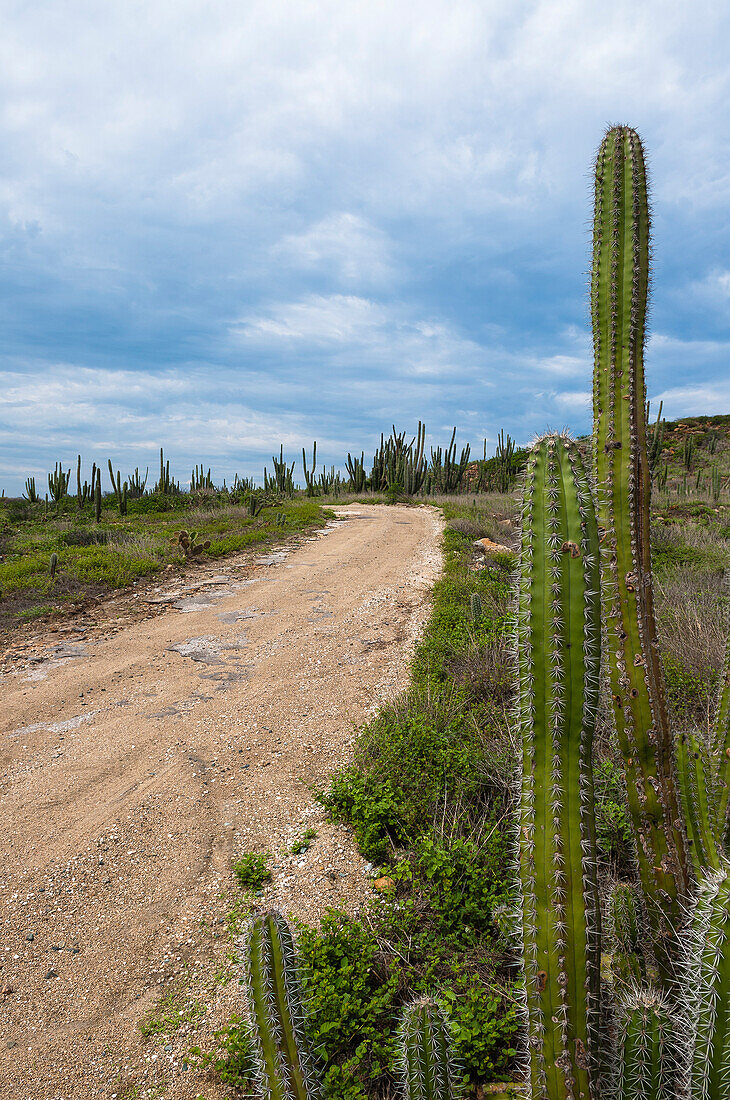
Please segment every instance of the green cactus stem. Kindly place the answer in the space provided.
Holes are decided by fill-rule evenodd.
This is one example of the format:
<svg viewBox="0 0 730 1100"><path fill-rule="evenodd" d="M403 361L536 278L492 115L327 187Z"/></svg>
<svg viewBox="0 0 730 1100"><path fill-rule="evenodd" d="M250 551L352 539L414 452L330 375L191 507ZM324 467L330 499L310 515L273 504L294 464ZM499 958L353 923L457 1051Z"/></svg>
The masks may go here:
<svg viewBox="0 0 730 1100"><path fill-rule="evenodd" d="M724 660L720 675L719 690L713 730L713 748L717 766L717 806L714 824L715 835L723 842L727 836L730 823L730 631L726 636ZM730 571L725 576L725 599L730 603ZM726 625L730 618L726 612Z"/></svg>
<svg viewBox="0 0 730 1100"><path fill-rule="evenodd" d="M709 874L701 884L696 898L691 922L684 935L686 970L680 989L685 998L686 1019L690 1030L690 1093L692 1100L726 1100L730 1093L730 865L725 862L719 871Z"/></svg>
<svg viewBox="0 0 730 1100"><path fill-rule="evenodd" d="M621 1100L670 1100L674 1097L675 1065L675 1052L671 1021L672 1017L670 1008L659 992L653 989L635 989L626 994L619 1011L618 1044L619 1061L617 1097Z"/></svg>
<svg viewBox="0 0 730 1100"><path fill-rule="evenodd" d="M451 1049L451 1044L447 1024L437 1005L431 998L423 997L404 1007L401 1016L398 1037L398 1070L405 1100L456 1100L462 1091L459 1086L458 1074Z"/></svg>
<svg viewBox="0 0 730 1100"><path fill-rule="evenodd" d="M305 1031L303 999L297 972L296 952L287 922L278 912L268 912L252 918L245 933L236 944L243 970L245 991L249 1010L254 1058L255 1085L262 1096L274 1100L317 1100L321 1095L321 1085Z"/></svg>
<svg viewBox="0 0 730 1100"><path fill-rule="evenodd" d="M650 473L647 455L643 358L646 304L649 276L649 216L643 150L637 134L625 126L610 128L599 150L595 173L595 206L591 297L594 351L594 469L599 499L599 522L603 529L602 554L602 600L608 647L608 664L617 734L624 760L629 806L636 842L637 860L657 962L662 975L671 976L675 930L681 925L681 899L688 894L690 874L673 760L673 742L669 727L653 607L649 535Z"/></svg>
<svg viewBox="0 0 730 1100"><path fill-rule="evenodd" d="M600 967L600 917L596 864L592 749L598 700L601 639L600 621L598 531L589 485L577 445L565 435L548 435L536 443L528 459L522 510L522 537L517 600L517 651L520 689L519 711L522 745L522 777L520 815L520 872L531 1088L534 1100L586 1100L597 1095L595 1077Z"/></svg>
<svg viewBox="0 0 730 1100"><path fill-rule="evenodd" d="M101 487L101 472L100 468L97 468L96 473L96 478L94 490L94 500L95 520L97 524L101 521L102 500Z"/></svg>
<svg viewBox="0 0 730 1100"><path fill-rule="evenodd" d="M58 556L55 552L50 555L49 570L50 578L54 579L58 568Z"/></svg>
<svg viewBox="0 0 730 1100"><path fill-rule="evenodd" d="M470 616L473 624L478 624L482 617L483 609L481 597L478 592L472 592L470 596Z"/></svg>
<svg viewBox="0 0 730 1100"><path fill-rule="evenodd" d="M677 739L677 766L678 784L687 830L687 842L695 876L699 881L708 869L719 869L720 857L715 830L717 819L717 813L712 786L711 763L707 749L700 738L685 730Z"/></svg>
<svg viewBox="0 0 730 1100"><path fill-rule="evenodd" d="M641 928L642 920L637 892L632 882L617 882L612 883L608 896L607 920L611 952L611 971L616 989L624 989L641 980L644 975Z"/></svg>

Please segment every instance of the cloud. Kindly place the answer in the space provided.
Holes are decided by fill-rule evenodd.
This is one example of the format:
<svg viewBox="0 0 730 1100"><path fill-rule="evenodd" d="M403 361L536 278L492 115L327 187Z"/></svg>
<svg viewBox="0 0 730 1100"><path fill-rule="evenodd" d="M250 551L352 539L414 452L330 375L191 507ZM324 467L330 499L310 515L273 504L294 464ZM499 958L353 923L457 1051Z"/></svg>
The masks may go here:
<svg viewBox="0 0 730 1100"><path fill-rule="evenodd" d="M390 243L384 233L370 225L364 218L352 213L335 213L312 225L302 232L286 236L272 249L275 258L304 272L318 273L336 282L366 286L381 287L394 281L395 272L390 253Z"/></svg>
<svg viewBox="0 0 730 1100"><path fill-rule="evenodd" d="M161 0L142 8L112 0L95 10L82 0L42 1L7 12L0 41L0 142L4 153L0 196L0 369L28 382L18 415L10 424L0 476L8 490L56 444L74 451L97 439L120 452L165 434L190 457L191 437L215 452L218 442L249 431L255 453L266 454L277 439L326 438L333 447L375 438L390 419L427 420L440 431L459 419L475 439L504 427L521 437L567 415L584 431L591 358L585 300L592 156L608 121L636 124L649 147L653 183L656 272L647 372L650 392L689 393L688 385L723 393L730 239L730 74L726 61L730 8L707 0L701 14L657 0L596 5L574 0L533 0L512 6L493 0L423 0L420 6L264 0L233 6L225 0Z"/></svg>

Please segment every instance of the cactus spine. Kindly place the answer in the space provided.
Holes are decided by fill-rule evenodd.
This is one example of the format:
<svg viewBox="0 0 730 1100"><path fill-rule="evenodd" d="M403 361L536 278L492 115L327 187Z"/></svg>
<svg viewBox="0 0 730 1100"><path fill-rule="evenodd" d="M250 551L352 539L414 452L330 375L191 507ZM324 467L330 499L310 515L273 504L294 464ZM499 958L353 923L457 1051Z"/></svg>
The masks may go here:
<svg viewBox="0 0 730 1100"><path fill-rule="evenodd" d="M253 1047L255 1083L262 1096L271 1100L314 1100L321 1096L321 1088L304 1028L304 1009L296 965L296 952L287 922L278 912L268 912L251 919L245 934L236 944L243 969L245 990L249 1009Z"/></svg>
<svg viewBox="0 0 730 1100"><path fill-rule="evenodd" d="M577 446L565 436L546 436L535 445L528 459L522 514L522 541L517 594L517 650L520 691L519 714L522 743L522 781L520 815L520 868L531 1084L534 1100L569 1100L597 1095L593 1079L599 994L600 922L596 866L592 750L599 685L600 648L598 532L590 490Z"/></svg>
<svg viewBox="0 0 730 1100"><path fill-rule="evenodd" d="M405 1100L454 1100L460 1094L446 1021L434 1001L426 996L403 1008L398 1037L399 1061L399 1074Z"/></svg>
<svg viewBox="0 0 730 1100"><path fill-rule="evenodd" d="M591 298L594 351L594 468L599 498L599 521L605 531L602 558L602 597L614 715L626 772L629 807L635 832L638 864L658 966L664 975L671 975L674 931L681 923L681 898L687 894L689 874L673 765L673 752L654 620L649 537L650 470L647 456L643 356L649 268L649 217L643 148L636 132L622 125L608 130L597 157Z"/></svg>
<svg viewBox="0 0 730 1100"><path fill-rule="evenodd" d="M672 1100L674 1083L672 1071L673 1047L670 1009L660 993L652 989L641 990L636 989L627 995L621 1006L619 1021L619 1055L617 1096L622 1100Z"/></svg>

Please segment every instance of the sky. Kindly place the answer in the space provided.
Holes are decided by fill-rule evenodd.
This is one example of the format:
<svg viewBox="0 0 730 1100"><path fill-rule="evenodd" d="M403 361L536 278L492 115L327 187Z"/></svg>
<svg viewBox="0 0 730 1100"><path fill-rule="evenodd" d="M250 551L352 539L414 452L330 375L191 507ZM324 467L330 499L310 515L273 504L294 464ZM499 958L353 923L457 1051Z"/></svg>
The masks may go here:
<svg viewBox="0 0 730 1100"><path fill-rule="evenodd" d="M301 448L317 439L319 460L340 465L348 451L372 453L382 430L426 422L431 443L445 442L453 426L480 456L485 436L490 455L502 427L522 444L547 427L589 431L591 354L587 303L593 160L607 124L632 124L644 139L652 181L654 272L646 369L649 395L668 417L730 411L730 7L722 0L672 3L667 0L422 0L417 4L378 0L129 0L1 1L0 10L0 488L18 495L30 474L44 482L53 464L112 460L123 471L157 467L161 444L183 483L201 460L219 482L235 473L259 476L280 443L301 472Z"/></svg>

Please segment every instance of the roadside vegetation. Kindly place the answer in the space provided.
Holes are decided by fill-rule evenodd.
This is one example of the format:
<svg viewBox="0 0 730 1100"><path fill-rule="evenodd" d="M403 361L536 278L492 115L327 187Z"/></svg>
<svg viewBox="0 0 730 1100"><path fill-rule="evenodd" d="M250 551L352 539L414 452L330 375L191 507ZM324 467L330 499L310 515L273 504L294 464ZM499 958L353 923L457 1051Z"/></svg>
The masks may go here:
<svg viewBox="0 0 730 1100"><path fill-rule="evenodd" d="M210 561L251 548L262 547L291 534L325 525L331 514L316 501L306 499L262 501L262 507L254 516L248 503L238 503L226 493L181 493L171 497L155 494L129 501L124 517L105 500L98 524L90 504L79 510L75 498L64 498L55 506L16 500L0 501L0 629L70 609L88 598L126 587L143 578L149 578L169 565L180 571L195 561ZM190 535L195 534L191 554Z"/></svg>

